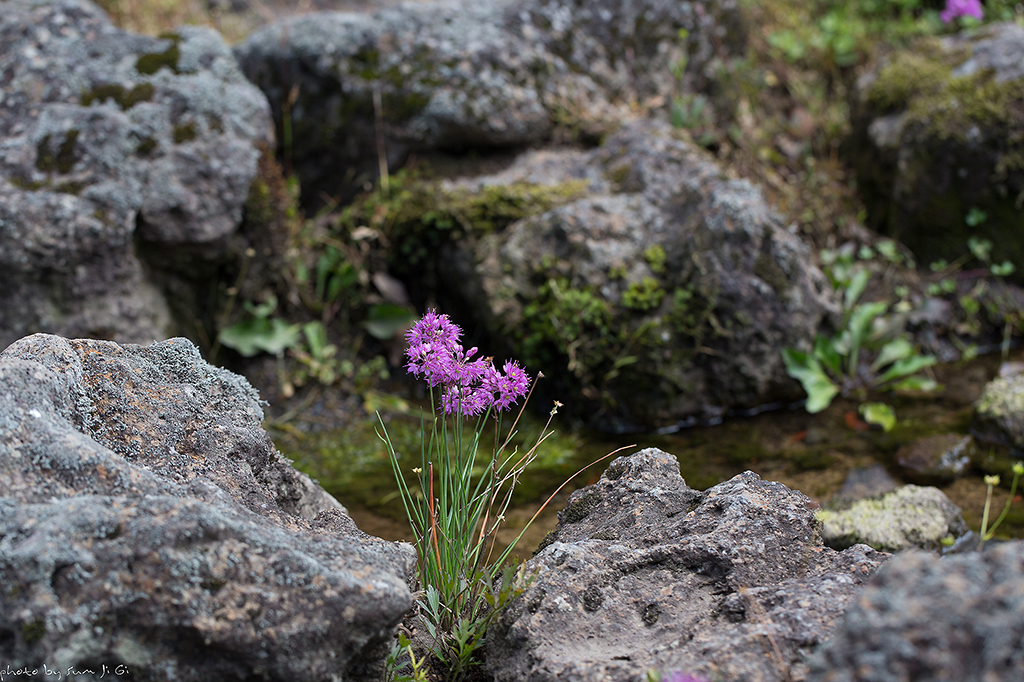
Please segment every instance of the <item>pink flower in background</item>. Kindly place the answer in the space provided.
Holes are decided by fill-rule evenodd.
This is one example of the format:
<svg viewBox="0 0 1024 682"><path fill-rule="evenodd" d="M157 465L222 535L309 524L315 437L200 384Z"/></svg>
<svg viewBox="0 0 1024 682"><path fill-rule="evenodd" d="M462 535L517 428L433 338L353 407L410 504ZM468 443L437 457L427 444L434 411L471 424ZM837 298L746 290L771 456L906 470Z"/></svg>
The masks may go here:
<svg viewBox="0 0 1024 682"><path fill-rule="evenodd" d="M947 0L946 7L940 15L941 20L946 23L963 16L970 16L979 20L983 20L983 10L980 0Z"/></svg>

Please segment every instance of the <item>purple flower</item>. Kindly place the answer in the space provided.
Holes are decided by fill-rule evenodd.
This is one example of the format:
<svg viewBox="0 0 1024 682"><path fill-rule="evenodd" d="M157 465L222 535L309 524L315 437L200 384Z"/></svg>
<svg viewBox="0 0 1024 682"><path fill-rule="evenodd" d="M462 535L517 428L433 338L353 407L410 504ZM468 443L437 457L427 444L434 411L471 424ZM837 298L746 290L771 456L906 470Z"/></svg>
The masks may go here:
<svg viewBox="0 0 1024 682"><path fill-rule="evenodd" d="M503 373L494 368L492 358L474 358L478 351L475 347L465 351L459 341L462 330L445 315L431 310L405 334L409 345L406 352L408 371L415 376L424 378L431 387L442 386L441 406L446 414L459 413L466 417L478 416L493 407L500 411L505 410L526 394L531 379L515 361L505 362Z"/></svg>
<svg viewBox="0 0 1024 682"><path fill-rule="evenodd" d="M485 374L483 380L484 387L491 393L494 406L499 410L504 410L517 402L519 398L525 396L530 382L529 377L516 361L507 361L503 367L504 375L491 365Z"/></svg>
<svg viewBox="0 0 1024 682"><path fill-rule="evenodd" d="M983 11L980 0L947 0L945 9L940 14L940 18L945 24L957 18L965 16L971 16L978 20L983 20Z"/></svg>

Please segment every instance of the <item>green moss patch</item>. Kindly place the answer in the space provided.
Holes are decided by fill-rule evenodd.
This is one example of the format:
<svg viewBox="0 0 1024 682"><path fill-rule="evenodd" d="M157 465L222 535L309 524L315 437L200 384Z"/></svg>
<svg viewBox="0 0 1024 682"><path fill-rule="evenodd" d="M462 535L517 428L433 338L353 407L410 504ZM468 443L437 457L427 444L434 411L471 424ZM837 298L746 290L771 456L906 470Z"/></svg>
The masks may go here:
<svg viewBox="0 0 1024 682"><path fill-rule="evenodd" d="M142 83L128 89L116 84L108 84L98 85L88 91L83 91L80 98L81 106L88 106L95 102L102 102L110 100L117 104L123 110L127 110L141 102L151 101L156 88L150 83Z"/></svg>
<svg viewBox="0 0 1024 682"><path fill-rule="evenodd" d="M189 122L174 126L172 134L174 142L179 144L193 140L198 136L198 125L194 122Z"/></svg>
<svg viewBox="0 0 1024 682"><path fill-rule="evenodd" d="M162 68L168 68L175 74L179 73L178 66L180 54L178 45L182 38L176 34L162 34L160 37L171 41L171 45L165 51L144 54L139 57L136 63L136 68L139 73L147 75L153 75Z"/></svg>
<svg viewBox="0 0 1024 682"><path fill-rule="evenodd" d="M47 173L56 171L64 175L71 171L76 160L76 148L79 131L73 129L66 132L64 138L55 151L52 146L50 135L44 136L37 145L37 153L36 168Z"/></svg>

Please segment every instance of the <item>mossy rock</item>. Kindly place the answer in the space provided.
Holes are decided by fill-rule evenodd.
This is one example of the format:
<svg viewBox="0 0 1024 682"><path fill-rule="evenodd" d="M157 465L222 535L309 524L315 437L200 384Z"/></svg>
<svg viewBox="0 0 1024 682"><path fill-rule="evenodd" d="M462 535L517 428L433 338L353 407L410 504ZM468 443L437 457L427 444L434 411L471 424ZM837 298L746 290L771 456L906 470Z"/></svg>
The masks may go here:
<svg viewBox="0 0 1024 682"><path fill-rule="evenodd" d="M968 531L960 509L950 501L942 491L936 488L906 485L879 498L859 500L844 510L821 510L816 515L823 525L822 536L825 544L840 551L855 544L866 544L877 550L893 552L914 548L937 550L941 548L943 539L949 536L960 537Z"/></svg>
<svg viewBox="0 0 1024 682"><path fill-rule="evenodd" d="M972 429L977 439L983 443L1007 446L1017 453L1024 453L1024 374L1013 377L998 378L987 384L975 407Z"/></svg>
<svg viewBox="0 0 1024 682"><path fill-rule="evenodd" d="M1001 55L1024 47L1024 28L999 23L972 34L944 39L927 39L890 57L883 65L863 79L852 110L853 130L849 148L872 227L899 239L913 250L919 261L953 260L967 253L968 237L989 238L995 246L991 255L996 262L1008 260L1018 265L1014 278L1024 279L1024 204L1024 70L1007 67ZM982 223L969 226L964 220L971 211L982 211L986 217Z"/></svg>

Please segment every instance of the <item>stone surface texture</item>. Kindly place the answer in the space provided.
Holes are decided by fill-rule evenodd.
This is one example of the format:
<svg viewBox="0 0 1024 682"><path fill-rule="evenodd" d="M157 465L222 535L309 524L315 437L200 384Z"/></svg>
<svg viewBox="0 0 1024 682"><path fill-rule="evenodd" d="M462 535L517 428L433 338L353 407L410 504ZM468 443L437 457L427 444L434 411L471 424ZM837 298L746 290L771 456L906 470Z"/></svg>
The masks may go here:
<svg viewBox="0 0 1024 682"><path fill-rule="evenodd" d="M905 479L921 485L938 485L948 483L963 476L977 451L972 437L959 434L939 434L919 439L902 447L896 452L895 459Z"/></svg>
<svg viewBox="0 0 1024 682"><path fill-rule="evenodd" d="M871 226L893 234L911 248L923 264L943 257L950 261L967 253L967 239L972 236L991 239L995 261L1024 262L1021 235L1024 170L1020 157L1024 151L1024 73L1019 56L1024 46L1024 28L1013 23L993 23L976 30L925 40L895 54L859 79L851 112L853 132L849 147L860 189L867 204ZM985 211L985 220L972 226L964 222L971 208Z"/></svg>
<svg viewBox="0 0 1024 682"><path fill-rule="evenodd" d="M472 239L458 239L438 262L438 278L450 295L463 298L465 308L498 339L514 339L511 353L540 368L563 394L584 396L573 408L593 425L612 430L667 427L695 416L715 417L730 409L801 398L800 386L787 375L780 351L786 347L810 349L815 331L838 309L809 245L788 229L754 184L728 177L712 158L667 124L640 120L624 126L593 151L551 150L528 152L499 174L458 181L451 186L482 193L512 183L544 186L578 182L584 186L580 198Z"/></svg>
<svg viewBox="0 0 1024 682"><path fill-rule="evenodd" d="M0 354L0 622L0 651L11 668L127 666L135 679L168 680L255 679L276 680L365 680L380 672L381 650L412 601L407 584L415 561L412 547L361 534L338 502L279 455L261 427L262 412L257 394L242 377L206 364L190 341L178 338L144 347L37 334L20 340Z"/></svg>
<svg viewBox="0 0 1024 682"><path fill-rule="evenodd" d="M533 583L500 618L489 636L487 665L499 682L559 680L640 681L647 670L682 670L710 679L762 681L806 678L805 657L830 636L837 620L858 595L864 582L888 556L859 545L840 553L823 546L811 499L778 483L763 481L748 471L701 493L686 487L673 456L653 448L613 461L598 483L573 493L559 517L559 525L525 569L536 573ZM772 639L780 650L772 654Z"/></svg>
<svg viewBox="0 0 1024 682"><path fill-rule="evenodd" d="M811 682L908 682L912 680L956 680L964 682L1006 681L1024 679L1024 563L1024 544L1009 542L978 552L941 557L918 551L904 553L891 559L874 575L843 617L831 639L811 661Z"/></svg>
<svg viewBox="0 0 1024 682"><path fill-rule="evenodd" d="M244 71L267 95L280 130L287 124L291 137L289 153L310 197L323 190L331 195L375 177L379 162L376 135L382 132L393 168L411 151L520 146L546 139L557 125L597 134L629 112L630 102L666 102L679 86L671 67L687 56L686 87L700 87L712 78L715 58L741 51L744 39L737 3L730 0L709 4L668 0L642 0L626 3L615 0L439 0L435 2L409 2L383 8L371 15L327 12L289 18L257 30L235 50ZM680 28L689 31L687 39L680 39ZM383 130L375 122L379 109ZM379 108L374 103L374 90L379 94Z"/></svg>
<svg viewBox="0 0 1024 682"><path fill-rule="evenodd" d="M33 331L141 342L164 338L173 330L172 313L156 274L143 253L159 253L163 258L199 245L203 255L192 262L223 260L229 241L236 236L262 145L271 143L273 133L266 99L242 75L228 47L214 30L185 26L165 39L136 35L115 28L96 6L84 0L5 0L0 3L0 203L0 348Z"/></svg>
<svg viewBox="0 0 1024 682"><path fill-rule="evenodd" d="M975 407L971 428L979 441L998 444L1010 447L1018 455L1024 453L1024 374L995 379L986 385Z"/></svg>
<svg viewBox="0 0 1024 682"><path fill-rule="evenodd" d="M940 550L942 539L952 536L956 539L969 532L960 510L939 488L912 485L906 485L879 497L858 500L841 509L826 509L819 512L818 517L823 522L822 536L826 544L833 548L842 549L859 543L868 545L880 551L896 552L914 548Z"/></svg>

